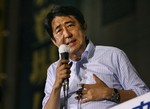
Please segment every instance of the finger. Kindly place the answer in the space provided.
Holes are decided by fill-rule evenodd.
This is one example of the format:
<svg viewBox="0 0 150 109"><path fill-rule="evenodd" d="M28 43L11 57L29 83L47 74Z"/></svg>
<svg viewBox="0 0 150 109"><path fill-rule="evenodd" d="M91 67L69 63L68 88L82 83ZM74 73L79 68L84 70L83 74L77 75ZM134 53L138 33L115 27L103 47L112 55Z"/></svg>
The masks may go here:
<svg viewBox="0 0 150 109"><path fill-rule="evenodd" d="M82 93L83 94L87 94L87 91L89 90L82 90L81 94Z"/></svg>
<svg viewBox="0 0 150 109"><path fill-rule="evenodd" d="M70 77L70 71L69 73L65 73L61 74L61 78L65 79Z"/></svg>
<svg viewBox="0 0 150 109"><path fill-rule="evenodd" d="M71 70L70 69L70 65L66 64L65 64L61 65L61 66L57 68L56 74L58 78L65 79L70 77Z"/></svg>
<svg viewBox="0 0 150 109"><path fill-rule="evenodd" d="M79 100L82 99L82 94L80 93L75 93L78 95L74 98Z"/></svg>
<svg viewBox="0 0 150 109"><path fill-rule="evenodd" d="M62 71L66 69L70 70L71 66L67 64L64 64L62 65L57 68L59 71Z"/></svg>
<svg viewBox="0 0 150 109"><path fill-rule="evenodd" d="M72 66L73 62L70 62L69 65Z"/></svg>
<svg viewBox="0 0 150 109"><path fill-rule="evenodd" d="M80 103L82 104L83 103L89 102L91 100L87 98L83 98L85 99L81 99Z"/></svg>
<svg viewBox="0 0 150 109"><path fill-rule="evenodd" d="M61 69L60 71L60 68L58 72L57 70L56 76L59 78L66 79L64 78L69 78L70 77L70 73L71 73L70 69Z"/></svg>
<svg viewBox="0 0 150 109"><path fill-rule="evenodd" d="M86 89L90 89L91 87L91 85L89 84L80 84L80 86L84 89L85 88Z"/></svg>
<svg viewBox="0 0 150 109"><path fill-rule="evenodd" d="M81 97L82 99L89 98L89 94L85 93L84 95L83 93Z"/></svg>
<svg viewBox="0 0 150 109"><path fill-rule="evenodd" d="M101 83L106 85L101 79L94 74L93 75L94 80L95 78L96 83Z"/></svg>
<svg viewBox="0 0 150 109"><path fill-rule="evenodd" d="M68 64L69 60L61 59L58 64L58 66L60 66L64 64Z"/></svg>
<svg viewBox="0 0 150 109"><path fill-rule="evenodd" d="M61 73L59 74L64 75L70 75L71 72L70 69L65 69L61 70Z"/></svg>
<svg viewBox="0 0 150 109"><path fill-rule="evenodd" d="M61 67L65 69L70 69L72 67L68 64L63 64Z"/></svg>

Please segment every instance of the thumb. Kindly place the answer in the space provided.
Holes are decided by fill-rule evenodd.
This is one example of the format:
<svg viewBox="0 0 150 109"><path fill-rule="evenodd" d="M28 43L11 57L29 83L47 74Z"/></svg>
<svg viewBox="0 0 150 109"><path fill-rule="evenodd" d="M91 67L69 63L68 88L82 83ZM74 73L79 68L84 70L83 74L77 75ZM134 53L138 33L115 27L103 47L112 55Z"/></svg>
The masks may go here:
<svg viewBox="0 0 150 109"><path fill-rule="evenodd" d="M105 84L101 79L94 74L93 75L94 80L95 78L96 83L101 83Z"/></svg>
<svg viewBox="0 0 150 109"><path fill-rule="evenodd" d="M97 84L99 82L99 78L94 74L93 73L93 77Z"/></svg>

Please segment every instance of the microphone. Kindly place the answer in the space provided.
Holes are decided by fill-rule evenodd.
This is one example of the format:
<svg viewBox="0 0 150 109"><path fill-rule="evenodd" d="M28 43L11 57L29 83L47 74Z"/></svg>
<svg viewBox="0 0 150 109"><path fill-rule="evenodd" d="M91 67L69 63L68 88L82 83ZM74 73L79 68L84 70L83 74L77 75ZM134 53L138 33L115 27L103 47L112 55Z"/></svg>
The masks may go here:
<svg viewBox="0 0 150 109"><path fill-rule="evenodd" d="M61 46L60 44L59 51L59 55L60 59L64 59L68 60L69 58L69 47L67 45L63 44ZM64 78L63 85L65 85L65 86L69 84L69 79L67 77L65 80Z"/></svg>
<svg viewBox="0 0 150 109"><path fill-rule="evenodd" d="M65 59L68 60L69 58L69 47L67 45L63 44L61 46L60 44L59 51L59 55L61 59Z"/></svg>
<svg viewBox="0 0 150 109"><path fill-rule="evenodd" d="M69 78L65 78L67 79L64 79L62 85L63 85L64 95L64 103L65 109L68 109L68 97L69 83ZM68 60L69 58L69 47L67 45L63 44L61 46L60 44L59 51L59 55L60 59L64 59Z"/></svg>

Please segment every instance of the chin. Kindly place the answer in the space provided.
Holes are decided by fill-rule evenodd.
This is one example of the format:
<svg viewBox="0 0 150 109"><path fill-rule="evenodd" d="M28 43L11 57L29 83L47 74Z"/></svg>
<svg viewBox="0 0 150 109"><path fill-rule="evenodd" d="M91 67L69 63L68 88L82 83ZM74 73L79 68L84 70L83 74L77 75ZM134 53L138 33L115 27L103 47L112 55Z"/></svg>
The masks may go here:
<svg viewBox="0 0 150 109"><path fill-rule="evenodd" d="M71 47L70 49L70 53L73 54L77 54L80 50L79 46L78 48L76 47Z"/></svg>

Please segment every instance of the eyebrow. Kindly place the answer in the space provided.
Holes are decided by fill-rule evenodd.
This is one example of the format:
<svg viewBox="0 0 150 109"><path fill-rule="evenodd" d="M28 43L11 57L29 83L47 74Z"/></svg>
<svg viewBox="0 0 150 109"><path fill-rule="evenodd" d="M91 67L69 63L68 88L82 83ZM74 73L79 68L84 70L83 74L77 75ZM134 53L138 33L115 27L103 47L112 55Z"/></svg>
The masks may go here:
<svg viewBox="0 0 150 109"><path fill-rule="evenodd" d="M60 26L59 24L57 27L56 25L55 32Z"/></svg>
<svg viewBox="0 0 150 109"><path fill-rule="evenodd" d="M71 23L76 24L74 23L76 22L71 20L66 22L63 24L67 24ZM55 30L56 30L61 26L59 25L57 26L56 26Z"/></svg>
<svg viewBox="0 0 150 109"><path fill-rule="evenodd" d="M75 24L75 21L70 20L70 21L65 22L65 24L71 23Z"/></svg>

